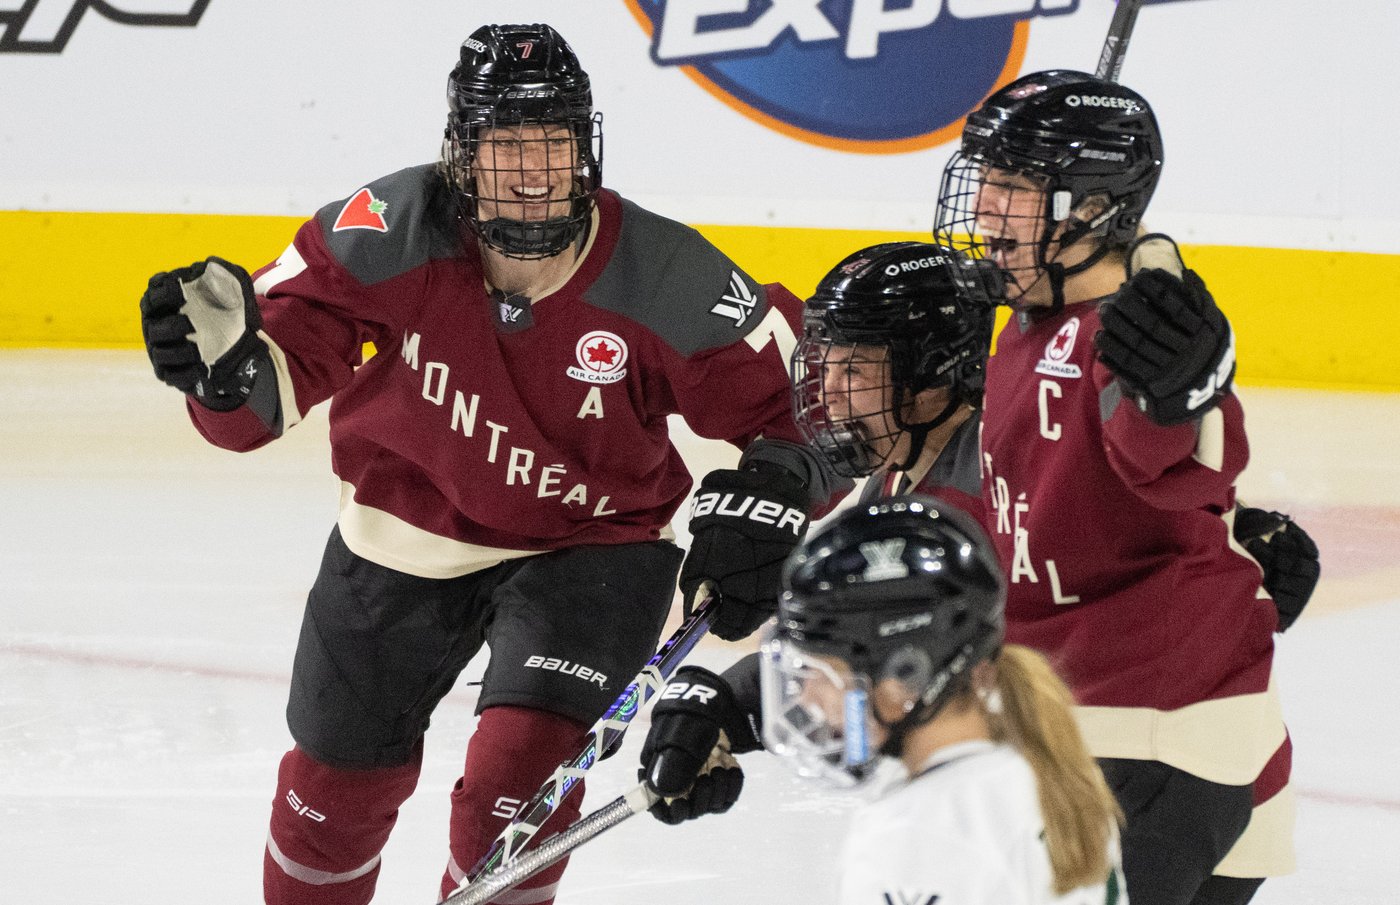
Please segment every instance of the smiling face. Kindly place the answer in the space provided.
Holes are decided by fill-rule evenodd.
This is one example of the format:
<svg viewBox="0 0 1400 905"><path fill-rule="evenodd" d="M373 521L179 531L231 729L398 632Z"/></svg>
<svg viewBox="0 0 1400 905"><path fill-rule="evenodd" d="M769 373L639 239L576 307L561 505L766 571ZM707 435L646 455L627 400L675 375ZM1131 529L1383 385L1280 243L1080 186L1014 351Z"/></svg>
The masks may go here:
<svg viewBox="0 0 1400 905"><path fill-rule="evenodd" d="M810 382L819 392L819 401L807 407L806 417L816 416L821 425L811 425L824 435L825 442L845 446L844 460L849 460L858 474L866 474L883 465L902 460L909 452L911 440L907 425L911 414L911 400L893 381L893 351L889 345L825 343L812 346L818 357L809 364Z"/></svg>
<svg viewBox="0 0 1400 905"><path fill-rule="evenodd" d="M578 165L578 148L572 130L565 124L528 124L524 125L503 125L485 130L476 146L470 170L477 187L478 216L483 220L505 219L526 222L536 222L569 216L571 207L570 198Z"/></svg>

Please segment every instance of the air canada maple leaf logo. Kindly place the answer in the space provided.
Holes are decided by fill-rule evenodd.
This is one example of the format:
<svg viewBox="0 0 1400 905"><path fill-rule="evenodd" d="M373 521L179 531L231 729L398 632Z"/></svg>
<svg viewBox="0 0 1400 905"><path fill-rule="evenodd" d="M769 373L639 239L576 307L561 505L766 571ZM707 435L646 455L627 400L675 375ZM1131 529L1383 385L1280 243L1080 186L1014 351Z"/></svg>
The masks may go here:
<svg viewBox="0 0 1400 905"><path fill-rule="evenodd" d="M608 331L596 330L587 333L577 341L575 349L577 364L568 368L566 372L570 378L593 384L609 384L622 379L626 374L625 366L628 356L628 349L624 340L616 334Z"/></svg>
<svg viewBox="0 0 1400 905"><path fill-rule="evenodd" d="M593 345L585 349L588 365L596 364L602 367L611 367L619 353L618 349L600 340Z"/></svg>

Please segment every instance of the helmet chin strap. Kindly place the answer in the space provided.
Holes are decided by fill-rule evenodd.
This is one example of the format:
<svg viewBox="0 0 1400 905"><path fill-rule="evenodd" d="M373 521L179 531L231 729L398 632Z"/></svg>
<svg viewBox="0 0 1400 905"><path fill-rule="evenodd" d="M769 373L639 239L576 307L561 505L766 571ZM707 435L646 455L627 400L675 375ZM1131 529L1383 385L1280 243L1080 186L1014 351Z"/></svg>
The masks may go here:
<svg viewBox="0 0 1400 905"><path fill-rule="evenodd" d="M950 392L948 401L941 412L931 420L915 424L906 423L897 408L895 413L896 425L910 436L910 448L902 463L898 465L897 470L907 472L917 463L924 450L928 435L935 429L949 420L964 403L959 393Z"/></svg>
<svg viewBox="0 0 1400 905"><path fill-rule="evenodd" d="M933 720L970 680L972 663L973 646L969 644L963 647L953 661L935 675L908 712L892 723L884 721L873 707L871 713L877 722L888 731L888 736L878 749L878 753L887 757L900 758L909 734L915 729Z"/></svg>
<svg viewBox="0 0 1400 905"><path fill-rule="evenodd" d="M1102 242L1082 261L1067 268L1057 260L1046 261L1053 234L1053 228L1048 228L1040 244L1039 253L1042 264L1050 283L1053 298L1044 316L1052 316L1062 311L1065 305L1064 285L1068 278L1088 270L1108 253L1108 243ZM1059 254L1063 254L1066 249L1092 233L1095 224L1078 221L1076 225L1067 229L1059 241Z"/></svg>
<svg viewBox="0 0 1400 905"><path fill-rule="evenodd" d="M910 439L909 451L902 462L898 465L896 470L903 472L910 471L922 454L928 435L933 428L933 424L922 424L904 428Z"/></svg>

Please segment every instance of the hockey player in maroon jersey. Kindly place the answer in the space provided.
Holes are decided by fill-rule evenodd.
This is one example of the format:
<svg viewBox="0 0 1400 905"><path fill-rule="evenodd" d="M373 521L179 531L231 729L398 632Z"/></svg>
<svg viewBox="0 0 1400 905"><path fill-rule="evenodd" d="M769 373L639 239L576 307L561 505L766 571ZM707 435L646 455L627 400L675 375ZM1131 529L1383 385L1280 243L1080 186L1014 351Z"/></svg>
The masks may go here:
<svg viewBox="0 0 1400 905"><path fill-rule="evenodd" d="M809 510L827 505L841 483L803 442L791 418L786 365L798 304L780 286L759 286L695 231L642 209L601 186L601 119L593 110L589 79L563 38L547 25L483 26L464 42L447 86L450 111L441 161L391 174L320 210L276 261L252 275L219 257L153 277L141 304L144 337L158 378L187 393L189 415L202 435L219 447L246 452L274 440L329 398L333 468L341 482L341 511L307 605L286 714L296 746L282 759L263 864L268 903L366 903L372 898L382 847L416 782L430 714L483 643L492 648L464 770L451 797L450 858L440 891L451 892L552 769L581 750L585 732L654 652L679 579L687 601L702 582L716 582L721 594L712 632L731 641L752 633L775 608L781 562L801 536ZM684 564L668 528L692 481L667 432L667 415L680 412L699 435L733 442L744 450L739 469L711 472L700 489L727 502L690 522L694 541ZM553 901L562 863L510 894L521 905ZM577 793L555 813L560 824L578 815ZM378 353L361 361L367 341Z"/></svg>
<svg viewBox="0 0 1400 905"><path fill-rule="evenodd" d="M950 251L927 243L899 242L872 246L853 253L834 266L804 305L804 332L791 361L796 422L811 445L824 453L837 473L852 477L872 476L865 486L862 502L900 492L936 493L981 519L980 482L977 448L983 373L993 327L993 300L979 291L983 283L964 280L949 264Z"/></svg>
<svg viewBox="0 0 1400 905"><path fill-rule="evenodd" d="M957 253L933 244L907 242L876 245L854 253L833 267L804 306L804 332L792 358L794 412L800 430L841 475L869 477L860 500L863 505L902 491L932 494L982 518L979 435L983 373L991 334L991 297L1001 298L997 273L963 260L966 270L958 274L951 265ZM731 755L762 749L757 655L742 659L719 675L697 666L682 666L675 681L705 684L717 692L712 698L664 698L655 705L639 774L668 799L651 809L654 816L669 824L730 809L742 791L743 772ZM1317 548L1301 528L1279 513L1240 507L1235 518L1236 538L1258 561L1279 613L1279 630L1286 628L1306 604L1318 577Z"/></svg>
<svg viewBox="0 0 1400 905"><path fill-rule="evenodd" d="M982 429L983 479L988 524L1009 575L1007 640L1045 651L1076 693L1079 721L1125 811L1124 864L1133 905L1246 903L1264 878L1292 870L1292 795L1287 785L1290 752L1271 665L1279 614L1261 588L1260 569L1232 539L1236 480L1249 458L1242 409L1232 389L1235 348L1228 319L1165 236L1141 236L1141 220L1160 175L1163 157L1159 127L1146 100L1125 87L1081 73L1057 70L1024 76L995 94L967 120L961 148L944 171L935 239L998 266L1015 316L999 335L987 373Z"/></svg>
<svg viewBox="0 0 1400 905"><path fill-rule="evenodd" d="M981 520L978 454L978 420L983 371L992 329L992 300L982 292L982 283L963 279L950 267L948 250L918 241L874 245L847 256L824 276L803 308L803 335L791 358L793 411L801 432L840 477L868 477L861 503L904 492L936 493ZM651 809L662 822L675 823L731 808L742 789L743 773L731 755L760 750L758 656L743 658L720 676L698 666L682 666L675 680L699 682L718 691L713 700L659 700L643 750L640 776L667 798Z"/></svg>

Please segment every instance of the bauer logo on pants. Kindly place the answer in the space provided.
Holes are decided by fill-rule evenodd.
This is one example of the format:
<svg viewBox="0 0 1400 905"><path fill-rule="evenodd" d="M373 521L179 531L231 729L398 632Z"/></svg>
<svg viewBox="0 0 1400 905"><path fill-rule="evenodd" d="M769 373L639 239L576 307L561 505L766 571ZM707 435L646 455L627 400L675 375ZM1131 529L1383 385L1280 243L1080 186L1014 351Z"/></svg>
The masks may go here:
<svg viewBox="0 0 1400 905"><path fill-rule="evenodd" d="M89 10L110 20L124 25L147 26L196 26L211 0L29 0L22 2L0 3L0 53L61 53L73 36L78 24Z"/></svg>
<svg viewBox="0 0 1400 905"><path fill-rule="evenodd" d="M651 59L662 68L677 67L714 96L758 123L804 142L851 152L892 153L932 147L958 138L964 118L992 92L1020 74L1032 19L1079 13L1079 0L766 0L624 0L651 39ZM1090 10L1107 29L1108 20L1101 6ZM1147 0L1151 3L1182 2L1178 0Z"/></svg>
<svg viewBox="0 0 1400 905"><path fill-rule="evenodd" d="M528 668L536 668L577 677L585 682L597 684L601 687L606 687L607 676L591 668L566 660L538 655L532 655L527 658L524 665Z"/></svg>

